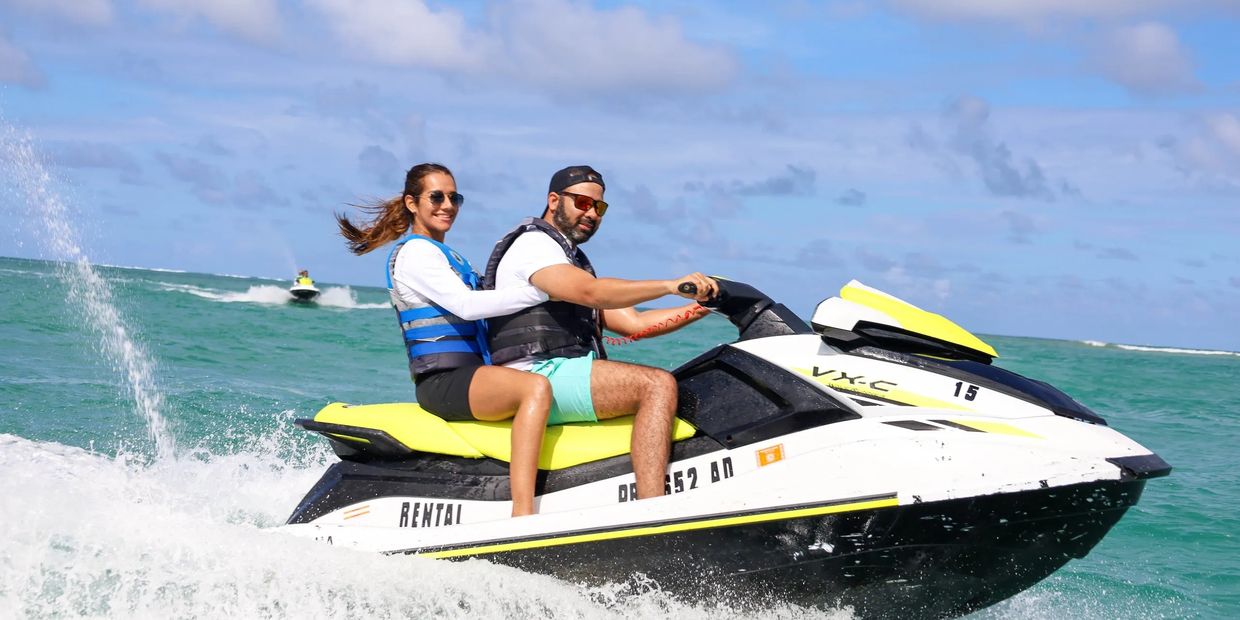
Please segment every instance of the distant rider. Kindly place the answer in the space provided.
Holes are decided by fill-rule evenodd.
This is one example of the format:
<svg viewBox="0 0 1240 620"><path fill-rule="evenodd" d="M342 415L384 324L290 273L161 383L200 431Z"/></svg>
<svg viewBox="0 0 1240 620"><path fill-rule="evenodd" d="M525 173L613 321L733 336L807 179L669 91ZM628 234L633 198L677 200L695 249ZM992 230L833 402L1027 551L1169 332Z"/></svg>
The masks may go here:
<svg viewBox="0 0 1240 620"><path fill-rule="evenodd" d="M313 286L314 282L308 275L308 270L301 270L298 275L296 279L295 284L301 286Z"/></svg>

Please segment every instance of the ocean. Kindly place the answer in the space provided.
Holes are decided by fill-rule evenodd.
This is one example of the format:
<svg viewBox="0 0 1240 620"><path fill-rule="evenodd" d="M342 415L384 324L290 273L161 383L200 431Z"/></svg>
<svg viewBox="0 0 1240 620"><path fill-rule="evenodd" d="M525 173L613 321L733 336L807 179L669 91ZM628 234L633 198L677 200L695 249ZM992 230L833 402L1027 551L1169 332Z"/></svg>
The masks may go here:
<svg viewBox="0 0 1240 620"><path fill-rule="evenodd" d="M284 281L92 264L83 250L69 212L27 141L4 136L5 183L50 261L0 258L0 618L509 618L849 618L849 609L752 608L739 601L679 601L645 580L588 587L477 560L455 562L357 552L283 534L278 529L304 494L336 458L323 440L292 425L330 402L371 403L413 400L414 394L392 312L382 289L318 283L323 292L317 304L293 304ZM1033 588L973 618L1240 618L1239 493L1233 468L1239 440L1240 353L984 335L1000 352L999 365L1062 388L1176 467L1171 477L1151 481L1140 501L1095 549ZM671 335L612 348L611 357L671 369L735 335L732 325L714 315Z"/></svg>

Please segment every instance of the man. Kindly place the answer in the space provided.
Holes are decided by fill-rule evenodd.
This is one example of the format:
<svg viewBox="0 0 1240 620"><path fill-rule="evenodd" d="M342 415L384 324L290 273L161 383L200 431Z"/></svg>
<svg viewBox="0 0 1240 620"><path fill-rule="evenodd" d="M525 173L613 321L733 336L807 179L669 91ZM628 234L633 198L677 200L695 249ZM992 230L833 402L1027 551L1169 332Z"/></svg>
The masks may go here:
<svg viewBox="0 0 1240 620"><path fill-rule="evenodd" d="M672 375L662 369L606 360L601 334L602 327L624 336L652 336L674 331L708 314L696 303L678 308L638 311L632 306L673 293L703 302L717 294L717 284L698 272L675 280L627 280L596 277L588 259L578 247L594 236L608 208L602 176L590 166L570 166L555 173L551 180L542 218L528 218L496 244L487 266L483 287L504 288L531 284L549 295L550 301L512 315L489 319L490 345L492 362L545 375L552 383L553 401L550 424L589 421L636 414L631 443L631 456L640 499L662 495L670 448L670 433L677 406L677 385Z"/></svg>

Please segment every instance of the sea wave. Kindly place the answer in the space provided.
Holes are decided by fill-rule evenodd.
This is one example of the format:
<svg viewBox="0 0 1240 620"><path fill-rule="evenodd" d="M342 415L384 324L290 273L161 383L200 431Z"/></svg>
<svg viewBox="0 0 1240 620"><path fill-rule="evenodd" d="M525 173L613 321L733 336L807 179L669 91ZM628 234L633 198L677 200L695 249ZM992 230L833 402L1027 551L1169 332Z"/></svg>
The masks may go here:
<svg viewBox="0 0 1240 620"><path fill-rule="evenodd" d="M109 268L140 271L146 271L162 273L176 273L174 274L191 273L186 270L167 268L146 267L138 266L122 265L102 263L94 263L96 266Z"/></svg>
<svg viewBox="0 0 1240 620"><path fill-rule="evenodd" d="M202 298L225 303L254 303L274 305L282 305L292 302L294 298L285 287L273 285L252 285L247 290L242 292L213 289L187 284L164 282L157 283L163 290L187 293ZM357 300L356 294L350 287L344 286L339 287L329 286L323 289L315 302L320 306L349 309L384 309L390 306L385 303L362 303Z"/></svg>
<svg viewBox="0 0 1240 620"><path fill-rule="evenodd" d="M1115 344L1102 341L1090 340L1082 340L1081 343L1090 346L1107 348L1107 347L1130 351L1165 353L1196 355L1240 357L1240 352L1220 350L1200 349L1173 347L1162 347L1142 345Z"/></svg>
<svg viewBox="0 0 1240 620"><path fill-rule="evenodd" d="M590 618L671 617L711 620L751 617L751 613L711 601L694 604L679 601L653 587L625 590L625 586L591 588L478 560L454 562L360 552L282 533L278 526L331 460L328 449L301 463L289 463L279 455L286 447L257 439L251 449L231 455L195 450L152 462L122 454L107 455L66 445L0 434L0 494L19 500L0 502L0 563L9 579L0 580L0 608L19 618L91 617L396 618ZM847 611L807 610L791 606L763 611L770 618L845 618Z"/></svg>

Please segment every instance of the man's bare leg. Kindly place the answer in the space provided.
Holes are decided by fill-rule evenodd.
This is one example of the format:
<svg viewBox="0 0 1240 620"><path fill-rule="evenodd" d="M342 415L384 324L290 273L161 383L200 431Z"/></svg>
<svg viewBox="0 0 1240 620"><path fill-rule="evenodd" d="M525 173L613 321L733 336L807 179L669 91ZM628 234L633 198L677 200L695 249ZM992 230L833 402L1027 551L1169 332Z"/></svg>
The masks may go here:
<svg viewBox="0 0 1240 620"><path fill-rule="evenodd" d="M665 478L670 452L671 429L677 405L677 385L673 376L665 370L638 365L600 360L594 360L591 372L591 391L597 417L605 419L636 414L631 441L631 457L636 478L638 498L644 499L663 495Z"/></svg>

